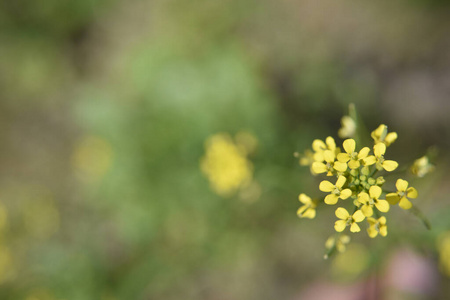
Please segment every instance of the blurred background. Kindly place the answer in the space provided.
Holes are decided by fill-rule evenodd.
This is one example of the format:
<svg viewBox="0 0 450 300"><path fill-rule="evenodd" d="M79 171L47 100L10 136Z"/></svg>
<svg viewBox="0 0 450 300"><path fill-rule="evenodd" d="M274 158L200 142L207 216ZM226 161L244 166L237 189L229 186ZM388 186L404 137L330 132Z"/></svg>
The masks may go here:
<svg viewBox="0 0 450 300"><path fill-rule="evenodd" d="M358 0L230 0L222 1L200 0L131 1L109 0L4 0L0 2L0 299L50 300L197 299L446 299L450 293L450 190L448 169L450 138L450 4L444 0ZM415 204L430 218L433 227L430 232L412 215L396 207L388 214L389 235L370 240L365 234L355 235L346 253L324 261L325 241L334 232L333 208L322 208L314 220L297 218L299 193L320 197L319 178L312 177L307 167L301 167L292 153L308 149L315 138L337 137L341 117L347 113L348 104L353 102L370 132L383 122L399 135L388 156L405 165L426 154L430 146L438 150L435 171L419 180L408 178L420 192ZM243 168L241 173L219 176L226 186L218 187L208 179L232 161ZM234 140L246 145L246 157L230 154L224 162L213 162L235 151ZM209 164L205 152L215 141L222 146ZM238 187L241 179L247 181L245 190Z"/></svg>

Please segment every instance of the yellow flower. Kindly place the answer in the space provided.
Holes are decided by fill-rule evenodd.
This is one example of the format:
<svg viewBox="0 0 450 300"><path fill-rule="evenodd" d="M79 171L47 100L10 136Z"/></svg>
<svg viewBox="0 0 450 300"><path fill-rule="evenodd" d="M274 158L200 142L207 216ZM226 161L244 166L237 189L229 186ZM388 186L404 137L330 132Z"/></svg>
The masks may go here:
<svg viewBox="0 0 450 300"><path fill-rule="evenodd" d="M380 235L385 236L387 235L387 231L386 218L383 216L378 219L370 218L367 219L367 220L370 226L367 230L368 234L371 238L375 238L380 232Z"/></svg>
<svg viewBox="0 0 450 300"><path fill-rule="evenodd" d="M365 165L371 165L376 164L376 168L379 170L383 169L390 172L394 170L398 167L398 163L396 161L390 160L386 160L384 159L384 155L386 151L386 145L383 143L379 143L374 146L374 155L369 156L366 158L364 160Z"/></svg>
<svg viewBox="0 0 450 300"><path fill-rule="evenodd" d="M205 144L206 152L201 161L200 167L203 172L209 179L212 188L218 195L226 196L236 191L240 188L250 183L252 179L253 171L252 163L247 158L247 152L237 145L228 134L215 134L208 139Z"/></svg>
<svg viewBox="0 0 450 300"><path fill-rule="evenodd" d="M353 139L346 139L343 143L343 147L346 153L339 153L337 156L338 161L342 162L343 163L347 163L348 161L348 165L350 169L356 169L360 167L360 161L368 156L370 149L371 148L365 147L359 151L361 152L355 152L356 144L355 140Z"/></svg>
<svg viewBox="0 0 450 300"><path fill-rule="evenodd" d="M434 170L434 166L429 162L429 158L426 156L424 156L414 161L413 165L411 167L411 172L415 175L419 177L423 177Z"/></svg>
<svg viewBox="0 0 450 300"><path fill-rule="evenodd" d="M353 232L359 232L360 228L357 222L359 222L363 221L365 217L362 212L358 210L352 215L350 215L346 209L341 207L335 211L336 216L341 220L336 221L335 223L335 227L334 227L337 232L341 232L348 226L350 226L350 231Z"/></svg>
<svg viewBox="0 0 450 300"><path fill-rule="evenodd" d="M341 119L341 123L342 127L340 128L338 132L338 136L341 138L351 138L355 136L356 130L356 123L353 118L352 118L349 116L343 116Z"/></svg>
<svg viewBox="0 0 450 300"><path fill-rule="evenodd" d="M297 212L297 215L302 218L306 218L313 219L316 215L316 211L315 209L317 205L315 201L314 201L309 197L303 193L299 195L299 201L304 204L304 205L299 208Z"/></svg>
<svg viewBox="0 0 450 300"><path fill-rule="evenodd" d="M335 161L336 157L334 152L330 150L325 150L322 154L326 163L315 161L312 165L312 171L317 174L327 172L327 176L331 176L333 175L336 170L340 173L344 173L347 169L347 165L348 164L337 161Z"/></svg>
<svg viewBox="0 0 450 300"><path fill-rule="evenodd" d="M337 150L335 140L330 136L326 138L325 143L322 140L318 139L314 140L312 144L312 147L315 153L314 154L314 160L318 162L323 162L325 159L324 155L324 151L329 150L335 155L339 151Z"/></svg>
<svg viewBox="0 0 450 300"><path fill-rule="evenodd" d="M342 188L346 181L346 178L343 176L339 176L337 180L336 184L332 184L332 183L326 180L322 181L319 186L319 189L324 192L330 192L330 194L325 197L324 202L327 204L332 205L336 204L339 198L343 199L344 200L350 197L352 193L351 189L345 188L347 189L342 189Z"/></svg>
<svg viewBox="0 0 450 300"><path fill-rule="evenodd" d="M374 140L375 144L382 143L383 143L387 146L388 146L394 142L397 138L397 133L395 132L388 133L388 130L386 125L382 124L380 126L371 133L371 135Z"/></svg>
<svg viewBox="0 0 450 300"><path fill-rule="evenodd" d="M359 194L358 201L362 204L360 208L363 213L367 218L373 215L373 206L375 206L379 211L384 212L388 212L390 207L388 202L385 200L379 199L382 193L381 187L375 185L370 187L369 194L362 192Z"/></svg>
<svg viewBox="0 0 450 300"><path fill-rule="evenodd" d="M350 236L344 234L340 234L338 238L333 237L333 236L328 238L325 244L326 249L330 249L334 247L335 246L338 252L339 251L341 253L345 252L346 248L346 246L350 241L351 240Z"/></svg>
<svg viewBox="0 0 450 300"><path fill-rule="evenodd" d="M392 205L394 205L398 203L401 208L405 209L409 209L412 207L412 203L410 202L408 198L414 199L418 197L418 193L416 189L413 187L409 187L408 189L408 184L409 184L406 180L398 179L396 183L397 192L393 193L390 193L386 195L386 200Z"/></svg>

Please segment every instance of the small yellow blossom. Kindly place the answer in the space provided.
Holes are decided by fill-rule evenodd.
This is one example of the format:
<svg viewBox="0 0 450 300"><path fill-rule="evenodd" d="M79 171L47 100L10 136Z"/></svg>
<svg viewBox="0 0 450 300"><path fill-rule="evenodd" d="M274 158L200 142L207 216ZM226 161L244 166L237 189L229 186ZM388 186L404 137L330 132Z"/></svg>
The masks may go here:
<svg viewBox="0 0 450 300"><path fill-rule="evenodd" d="M397 134L396 132L392 132L388 133L388 130L386 125L382 124L380 126L371 133L371 135L375 143L376 144L380 143L384 143L387 147L388 146L394 142L397 138Z"/></svg>
<svg viewBox="0 0 450 300"><path fill-rule="evenodd" d="M323 152L323 156L326 163L315 161L312 165L312 169L314 173L319 174L327 172L327 176L332 176L336 171L340 173L346 172L347 168L347 164L334 160L336 159L335 152L334 152L330 150L326 150Z"/></svg>
<svg viewBox="0 0 450 300"><path fill-rule="evenodd" d="M206 151L205 155L202 159L200 165L203 172L209 179L212 188L218 195L226 196L236 191L240 188L250 183L252 179L253 171L252 163L246 157L247 152L237 145L228 134L217 134L212 136L207 140L205 145Z"/></svg>
<svg viewBox="0 0 450 300"><path fill-rule="evenodd" d="M339 153L337 156L338 161L342 162L343 163L347 163L348 161L348 165L350 169L355 169L359 168L361 164L360 161L367 157L370 151L370 148L366 147L365 147L358 152L355 152L356 144L355 140L353 139L348 139L343 142L343 147L345 151L345 153Z"/></svg>
<svg viewBox="0 0 450 300"><path fill-rule="evenodd" d="M348 226L350 226L350 231L353 232L359 232L360 228L357 222L359 222L363 221L365 217L363 213L359 210L358 210L352 215L350 215L346 209L341 207L335 211L336 216L341 220L339 220L335 222L335 227L334 227L337 232L341 232Z"/></svg>
<svg viewBox="0 0 450 300"><path fill-rule="evenodd" d="M428 156L424 156L414 161L413 165L411 167L411 172L418 177L423 177L434 170L434 166L430 163Z"/></svg>
<svg viewBox="0 0 450 300"><path fill-rule="evenodd" d="M383 216L378 219L372 218L368 218L367 220L370 226L367 230L368 234L371 238L375 238L378 234L378 233L383 236L387 236L387 231L386 218Z"/></svg>
<svg viewBox="0 0 450 300"><path fill-rule="evenodd" d="M336 155L338 151L338 148L336 148L336 144L334 139L330 136L326 138L325 142L319 139L314 140L312 144L312 148L314 151L314 160L318 162L322 162L325 160L324 153L327 149L328 150L332 152Z"/></svg>
<svg viewBox="0 0 450 300"><path fill-rule="evenodd" d="M397 192L393 193L390 193L386 195L386 200L392 205L394 205L398 203L401 208L405 209L409 209L412 207L412 203L410 202L408 198L414 199L418 197L418 193L416 189L413 187L408 187L409 183L406 180L398 179L396 183Z"/></svg>
<svg viewBox="0 0 450 300"><path fill-rule="evenodd" d="M356 130L356 123L353 118L352 118L349 116L343 116L341 119L341 123L342 127L340 128L338 132L338 136L341 138L352 138L355 136Z"/></svg>
<svg viewBox="0 0 450 300"><path fill-rule="evenodd" d="M318 204L309 197L303 193L299 195L299 201L304 204L304 205L299 208L297 212L297 215L302 218L307 218L312 219L315 217L316 213L315 209L317 205Z"/></svg>
<svg viewBox="0 0 450 300"><path fill-rule="evenodd" d="M333 205L337 203L339 198L343 199L344 200L348 198L352 195L352 191L350 189L346 188L347 189L342 189L342 188L346 182L346 178L343 176L339 176L337 180L336 184L332 184L332 183L326 180L322 181L319 186L319 189L324 192L330 192L330 194L325 197L324 201L326 204Z"/></svg>
<svg viewBox="0 0 450 300"><path fill-rule="evenodd" d="M358 201L362 204L360 208L363 213L367 218L373 215L373 206L375 206L379 211L384 212L388 212L390 207L387 201L379 198L382 193L381 187L375 185L370 187L369 192L370 193L362 192L359 194Z"/></svg>
<svg viewBox="0 0 450 300"><path fill-rule="evenodd" d="M389 172L393 171L394 170L398 167L398 163L396 161L390 160L386 160L384 159L384 155L386 151L386 145L383 143L379 143L374 146L374 155L369 156L366 158L364 160L365 165L369 166L375 164L377 169L380 170L384 169L385 170Z"/></svg>
<svg viewBox="0 0 450 300"><path fill-rule="evenodd" d="M336 238L333 236L328 238L325 244L326 249L330 250L331 249L334 247L336 247L337 251L341 253L345 252L346 248L346 246L350 241L351 240L350 236L349 236L345 234L341 234L338 238Z"/></svg>

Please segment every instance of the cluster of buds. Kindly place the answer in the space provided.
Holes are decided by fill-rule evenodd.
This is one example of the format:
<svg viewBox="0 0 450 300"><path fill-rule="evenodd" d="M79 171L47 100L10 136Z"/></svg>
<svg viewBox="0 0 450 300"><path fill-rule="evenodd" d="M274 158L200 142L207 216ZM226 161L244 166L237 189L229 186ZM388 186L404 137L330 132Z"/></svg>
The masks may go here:
<svg viewBox="0 0 450 300"><path fill-rule="evenodd" d="M340 252L345 251L345 246L350 239L346 232L356 233L361 231L360 224L365 220L367 224L367 233L369 237L386 236L388 232L387 225L387 220L384 214L388 212L392 206L396 205L405 210L412 209L417 211L410 200L419 197L416 189L409 185L408 181L398 178L395 183L396 191L386 191L383 187L386 181L384 175L397 169L399 165L396 161L385 158L387 148L397 140L397 133L389 132L386 125L382 124L371 133L374 144L370 147L358 147L356 140L352 138L345 139L342 144L342 149L336 145L334 138L328 136L325 141L317 139L312 142L312 150L307 150L300 158L300 165L309 166L313 175L324 174L331 179L320 181L319 190L328 194L321 198L313 199L305 194L300 194L299 199L302 205L297 212L298 217L313 219L316 215L316 208L322 203L329 205L337 205L335 212L337 219L334 228L337 234L328 239L326 245L327 251L326 258L336 250ZM346 116L345 122L339 132L340 136L350 137L355 134L356 123L350 116ZM416 163L416 168L423 170L423 162ZM345 126L351 126L347 130Z"/></svg>

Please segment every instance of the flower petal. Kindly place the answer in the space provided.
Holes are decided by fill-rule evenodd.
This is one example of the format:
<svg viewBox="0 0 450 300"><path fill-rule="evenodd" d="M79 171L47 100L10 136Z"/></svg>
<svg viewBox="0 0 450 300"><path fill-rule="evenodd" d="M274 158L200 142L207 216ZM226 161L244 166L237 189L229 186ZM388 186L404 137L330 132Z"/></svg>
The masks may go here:
<svg viewBox="0 0 450 300"><path fill-rule="evenodd" d="M369 190L369 194L371 198L376 199L377 199L381 196L382 192L382 191L381 187L377 186L371 186Z"/></svg>
<svg viewBox="0 0 450 300"><path fill-rule="evenodd" d="M335 185L330 182L326 180L322 181L319 185L319 189L323 192L330 192L334 190L335 189Z"/></svg>
<svg viewBox="0 0 450 300"><path fill-rule="evenodd" d="M339 153L337 156L337 160L340 162L345 163L350 160L350 157L348 153Z"/></svg>
<svg viewBox="0 0 450 300"><path fill-rule="evenodd" d="M363 192L361 192L358 196L358 201L363 204L367 204L369 200L369 195L367 193Z"/></svg>
<svg viewBox="0 0 450 300"><path fill-rule="evenodd" d="M311 167L312 171L317 174L321 174L322 173L327 172L327 168L326 165L321 162L314 162Z"/></svg>
<svg viewBox="0 0 450 300"><path fill-rule="evenodd" d="M390 172L394 170L398 167L398 163L396 161L390 160L385 160L382 165L385 170L389 172Z"/></svg>
<svg viewBox="0 0 450 300"><path fill-rule="evenodd" d="M342 187L345 183L346 182L346 178L343 176L339 176L336 183L336 187L340 188L338 189L342 188Z"/></svg>
<svg viewBox="0 0 450 300"><path fill-rule="evenodd" d="M334 169L342 173L343 171L344 173L347 169L347 164L339 161L336 161L333 166Z"/></svg>
<svg viewBox="0 0 450 300"><path fill-rule="evenodd" d="M367 217L367 222L368 222L370 226L372 226L377 223L377 220L371 217L369 217L368 219Z"/></svg>
<svg viewBox="0 0 450 300"><path fill-rule="evenodd" d="M299 196L299 201L305 204L310 204L312 202L310 197L303 193L302 192Z"/></svg>
<svg viewBox="0 0 450 300"><path fill-rule="evenodd" d="M335 213L336 217L340 218L338 219L346 220L350 215L346 209L341 207L340 207L336 209Z"/></svg>
<svg viewBox="0 0 450 300"><path fill-rule="evenodd" d="M385 236L387 235L387 226L381 226L380 229L380 235Z"/></svg>
<svg viewBox="0 0 450 300"><path fill-rule="evenodd" d="M363 159L367 157L370 151L370 148L369 147L365 147L361 149L358 155L358 159Z"/></svg>
<svg viewBox="0 0 450 300"><path fill-rule="evenodd" d="M372 155L370 156L369 156L364 159L363 160L364 164L367 166L368 166L372 165L376 163L376 157Z"/></svg>
<svg viewBox="0 0 450 300"><path fill-rule="evenodd" d="M343 190L342 190L340 194L340 198L344 200L348 198L352 195L352 191L349 189L345 189Z"/></svg>
<svg viewBox="0 0 450 300"><path fill-rule="evenodd" d="M326 149L327 149L327 147L323 141L319 139L317 139L313 141L312 146L313 150L317 152L318 151L322 151Z"/></svg>
<svg viewBox="0 0 450 300"><path fill-rule="evenodd" d="M335 226L334 227L337 232L341 232L345 229L346 225L346 221L342 220L339 220L335 222Z"/></svg>
<svg viewBox="0 0 450 300"><path fill-rule="evenodd" d="M329 150L325 150L323 153L325 161L329 162L331 162L329 163L334 162L335 158L335 154L334 152Z"/></svg>
<svg viewBox="0 0 450 300"><path fill-rule="evenodd" d="M334 139L330 136L326 138L326 141L325 141L328 147L328 149L334 151L336 148L336 144Z"/></svg>
<svg viewBox="0 0 450 300"><path fill-rule="evenodd" d="M414 187L410 187L406 190L407 192L407 197L410 198L414 199L418 197L418 193L416 189Z"/></svg>
<svg viewBox="0 0 450 300"><path fill-rule="evenodd" d="M302 217L305 211L308 207L305 205L301 206L297 211L297 215L300 217Z"/></svg>
<svg viewBox="0 0 450 300"><path fill-rule="evenodd" d="M349 168L352 169L356 169L360 167L360 163L359 160L350 160L348 163Z"/></svg>
<svg viewBox="0 0 450 300"><path fill-rule="evenodd" d="M358 224L356 223L352 223L351 228L350 226L350 231L355 233L356 232L360 232L360 228Z"/></svg>
<svg viewBox="0 0 450 300"><path fill-rule="evenodd" d="M362 210L359 210L355 212L352 216L352 218L353 218L355 222L360 222L364 220L365 218L364 214L360 211Z"/></svg>
<svg viewBox="0 0 450 300"><path fill-rule="evenodd" d="M386 200L387 200L389 204L393 205L397 204L400 200L400 198L398 194L396 193L390 193L386 195Z"/></svg>
<svg viewBox="0 0 450 300"><path fill-rule="evenodd" d="M385 138L385 142L387 146L388 146L394 142L397 138L397 133L395 132L390 132L392 133L388 133Z"/></svg>
<svg viewBox="0 0 450 300"><path fill-rule="evenodd" d="M329 205L333 205L337 203L339 198L337 195L333 194L330 194L325 197L324 202Z"/></svg>
<svg viewBox="0 0 450 300"><path fill-rule="evenodd" d="M383 216L379 218L378 221L381 225L385 225L386 223L386 217Z"/></svg>
<svg viewBox="0 0 450 300"><path fill-rule="evenodd" d="M384 155L386 150L386 145L383 143L379 143L374 146L374 153L376 157L380 157Z"/></svg>
<svg viewBox="0 0 450 300"><path fill-rule="evenodd" d="M378 235L378 231L376 230L374 226L370 226L367 230L367 232L369 236L369 237L374 238Z"/></svg>
<svg viewBox="0 0 450 300"><path fill-rule="evenodd" d="M398 179L396 183L396 187L399 192L406 191L408 187L408 183L407 181L402 179Z"/></svg>
<svg viewBox="0 0 450 300"><path fill-rule="evenodd" d="M405 197L404 197L400 199L399 205L400 207L406 210L411 208L412 207L412 203Z"/></svg>
<svg viewBox="0 0 450 300"><path fill-rule="evenodd" d="M362 207L361 205L361 210L364 215L364 216L369 217L371 217L373 214L373 210L371 206L369 205L363 205Z"/></svg>
<svg viewBox="0 0 450 300"><path fill-rule="evenodd" d="M316 212L315 209L309 208L303 213L303 217L306 218L312 219L316 216Z"/></svg>
<svg viewBox="0 0 450 300"><path fill-rule="evenodd" d="M384 212L388 212L390 208L388 201L384 200L378 200L375 204L376 207L379 211Z"/></svg>
<svg viewBox="0 0 450 300"><path fill-rule="evenodd" d="M345 151L349 154L353 153L354 152L356 147L356 143L354 139L346 139L343 143L343 147Z"/></svg>

